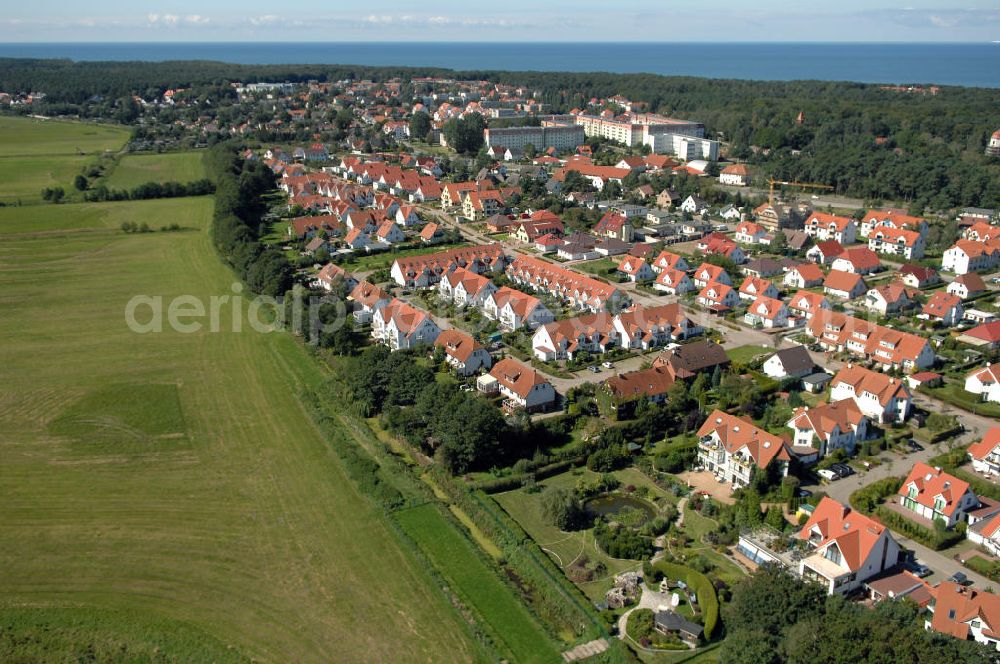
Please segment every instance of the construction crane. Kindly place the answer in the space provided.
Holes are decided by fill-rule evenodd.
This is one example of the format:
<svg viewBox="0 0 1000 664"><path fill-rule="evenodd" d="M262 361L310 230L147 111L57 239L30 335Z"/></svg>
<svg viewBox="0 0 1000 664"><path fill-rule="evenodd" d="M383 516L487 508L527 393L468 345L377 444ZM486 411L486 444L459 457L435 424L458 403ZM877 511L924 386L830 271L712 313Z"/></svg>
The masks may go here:
<svg viewBox="0 0 1000 664"><path fill-rule="evenodd" d="M770 186L768 204L773 206L775 189L775 185L788 186L794 186L806 188L825 190L832 190L836 189L832 186L814 183L805 183L786 181L779 181L772 178L768 181Z"/></svg>

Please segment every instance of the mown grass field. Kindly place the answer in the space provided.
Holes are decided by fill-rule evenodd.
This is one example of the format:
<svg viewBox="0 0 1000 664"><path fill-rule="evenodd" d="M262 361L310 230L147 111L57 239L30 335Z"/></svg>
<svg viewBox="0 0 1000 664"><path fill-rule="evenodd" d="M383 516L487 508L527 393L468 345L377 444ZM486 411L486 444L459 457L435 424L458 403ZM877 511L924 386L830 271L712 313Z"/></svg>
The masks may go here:
<svg viewBox="0 0 1000 664"><path fill-rule="evenodd" d="M432 579L400 545L383 517L357 492L296 398L299 388L321 381L318 366L289 335L231 331L229 307L223 307L222 332L134 334L124 323L125 304L138 293L164 297L164 308L177 295L231 295L234 278L212 249L207 231L213 199L199 198L83 205L50 205L0 210L0 413L0 644L1 661L74 661L117 644L136 656L118 656L119 661L220 661L243 658L280 662L475 660L480 652ZM176 219L187 232L126 234L117 228L126 217L155 227Z"/></svg>
<svg viewBox="0 0 1000 664"><path fill-rule="evenodd" d="M0 143L3 147L1 157L37 155L91 155L120 149L125 143L130 133L128 129L123 127L54 120L40 120L31 118L7 116L0 116Z"/></svg>
<svg viewBox="0 0 1000 664"><path fill-rule="evenodd" d="M202 179L206 176L201 152L178 152L174 153L150 154L132 154L121 157L111 173L102 183L110 189L119 189L130 190L140 185L150 182L173 182L186 183Z"/></svg>
<svg viewBox="0 0 1000 664"><path fill-rule="evenodd" d="M70 195L73 190L73 180L83 167L106 150L115 151L121 148L129 137L129 130L119 127L51 120L45 121L20 117L0 116L0 203L9 204L41 202L41 189L60 186Z"/></svg>
<svg viewBox="0 0 1000 664"><path fill-rule="evenodd" d="M433 504L424 505L398 512L394 516L406 533L418 544L441 574L449 581L460 598L482 616L488 624L488 632L505 658L515 662L554 662L560 659L559 650L541 627L496 575L487 567L468 541L456 532Z"/></svg>

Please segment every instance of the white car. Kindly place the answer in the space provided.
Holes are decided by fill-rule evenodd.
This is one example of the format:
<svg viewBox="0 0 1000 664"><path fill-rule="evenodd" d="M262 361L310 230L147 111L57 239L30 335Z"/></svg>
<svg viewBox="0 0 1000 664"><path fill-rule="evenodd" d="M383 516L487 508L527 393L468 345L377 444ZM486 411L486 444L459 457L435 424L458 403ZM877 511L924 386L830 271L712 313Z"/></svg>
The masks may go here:
<svg viewBox="0 0 1000 664"><path fill-rule="evenodd" d="M613 363L609 361L605 361L601 363L603 367L609 369L613 368Z"/></svg>
<svg viewBox="0 0 1000 664"><path fill-rule="evenodd" d="M835 472L828 468L817 470L817 474L824 479L830 481L834 481L839 479L839 475Z"/></svg>

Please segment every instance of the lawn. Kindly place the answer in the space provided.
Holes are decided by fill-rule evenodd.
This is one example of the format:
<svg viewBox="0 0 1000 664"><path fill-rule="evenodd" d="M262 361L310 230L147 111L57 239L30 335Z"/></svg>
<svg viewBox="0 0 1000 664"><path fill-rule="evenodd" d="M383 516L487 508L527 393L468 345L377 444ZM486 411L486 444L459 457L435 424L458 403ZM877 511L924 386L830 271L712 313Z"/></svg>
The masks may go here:
<svg viewBox="0 0 1000 664"><path fill-rule="evenodd" d="M4 146L0 159L0 202L8 205L20 203L37 203L41 201L40 191L44 188L62 187L68 195L73 194L73 181L87 163L94 161L95 156L107 150L117 151L126 143L130 131L121 127L55 120L45 121L20 117L0 116L0 145Z"/></svg>
<svg viewBox="0 0 1000 664"><path fill-rule="evenodd" d="M121 157L103 184L110 189L119 189L130 190L140 185L150 182L164 183L169 182L186 183L206 178L201 152L177 152L175 153L149 154L134 154Z"/></svg>
<svg viewBox="0 0 1000 664"><path fill-rule="evenodd" d="M191 223L189 211L201 200L199 210L210 205L210 199L206 198L158 199L143 201L141 205L124 202L87 203L68 205L39 205L19 207L0 207L0 234L21 233L46 234L52 236L70 237L67 231L81 231L88 234L97 231L119 231L123 222L147 223L154 230L177 222L189 233L200 228L200 222Z"/></svg>
<svg viewBox="0 0 1000 664"><path fill-rule="evenodd" d="M395 513L394 517L405 531L418 545L438 571L446 578L463 602L480 615L491 638L503 652L503 656L517 662L550 662L559 660L559 650L542 628L511 591L482 560L469 541L457 533L448 523L435 505L426 504L415 508Z"/></svg>
<svg viewBox="0 0 1000 664"><path fill-rule="evenodd" d="M429 246L422 246L369 254L359 253L352 257L352 259L343 263L342 267L352 273L377 270L391 267L395 260L402 258L429 254L460 247L468 246L468 243L453 243L451 244L441 244Z"/></svg>
<svg viewBox="0 0 1000 664"><path fill-rule="evenodd" d="M774 352L774 349L762 346L752 345L745 345L730 349L725 351L731 362L738 364L747 364L751 362L756 358Z"/></svg>
<svg viewBox="0 0 1000 664"><path fill-rule="evenodd" d="M1000 418L1000 405L981 401L978 396L965 391L963 384L956 382L947 382L940 388L926 388L927 394L958 407L980 415L995 418Z"/></svg>
<svg viewBox="0 0 1000 664"><path fill-rule="evenodd" d="M52 156L0 156L0 203L7 205L42 203L41 192L44 188L62 187L68 196L75 193L73 181L76 176L81 173L84 166L93 160L89 157L70 155L56 155Z"/></svg>
<svg viewBox="0 0 1000 664"><path fill-rule="evenodd" d="M0 143L3 147L3 158L36 155L93 155L108 151L116 151L122 148L130 136L130 130L124 127L57 120L41 120L30 118L6 116L0 116Z"/></svg>
<svg viewBox="0 0 1000 664"><path fill-rule="evenodd" d="M614 277L620 262L606 257L589 261L574 263L571 268L578 271L604 277Z"/></svg>
<svg viewBox="0 0 1000 664"><path fill-rule="evenodd" d="M196 198L83 205L50 205L0 210L0 454L0 648L18 642L0 655L5 661L72 661L114 643L126 648L127 659L163 661L250 659L294 662L481 660L481 652L432 578L398 540L385 516L356 491L330 448L310 420L296 395L324 379L312 358L289 335L232 331L230 307L223 307L222 331L132 333L123 320L126 303L138 293L161 297L231 295L234 277L214 253L208 232L212 198ZM125 234L116 227L124 217L156 225L177 219L188 232Z"/></svg>

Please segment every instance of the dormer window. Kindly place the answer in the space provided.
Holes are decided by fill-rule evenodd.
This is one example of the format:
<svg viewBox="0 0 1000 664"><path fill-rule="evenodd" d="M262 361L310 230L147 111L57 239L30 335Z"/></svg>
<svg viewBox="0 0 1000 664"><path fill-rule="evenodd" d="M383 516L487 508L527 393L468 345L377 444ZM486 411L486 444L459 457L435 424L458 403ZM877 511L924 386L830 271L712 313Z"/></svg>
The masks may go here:
<svg viewBox="0 0 1000 664"><path fill-rule="evenodd" d="M841 562L841 554L836 546L831 546L827 548L824 557L834 563L839 565Z"/></svg>

